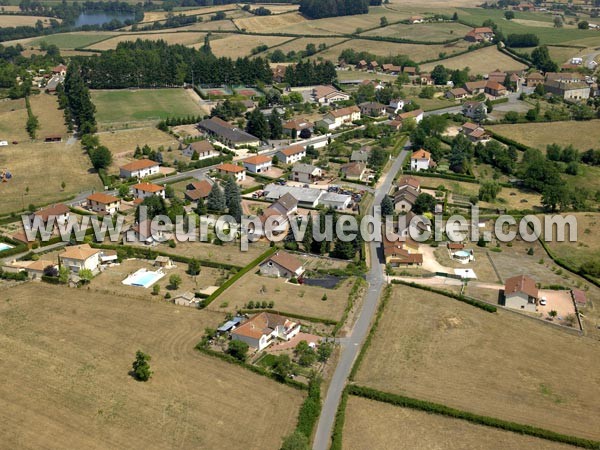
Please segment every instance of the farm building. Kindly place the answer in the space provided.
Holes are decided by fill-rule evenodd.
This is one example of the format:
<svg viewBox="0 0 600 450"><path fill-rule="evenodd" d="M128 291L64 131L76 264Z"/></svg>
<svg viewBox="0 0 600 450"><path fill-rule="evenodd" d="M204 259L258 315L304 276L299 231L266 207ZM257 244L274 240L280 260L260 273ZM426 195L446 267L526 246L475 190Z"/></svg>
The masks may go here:
<svg viewBox="0 0 600 450"><path fill-rule="evenodd" d="M248 146L255 147L260 145L260 139L217 117L213 117L202 121L197 125L199 129L228 147L235 148Z"/></svg>

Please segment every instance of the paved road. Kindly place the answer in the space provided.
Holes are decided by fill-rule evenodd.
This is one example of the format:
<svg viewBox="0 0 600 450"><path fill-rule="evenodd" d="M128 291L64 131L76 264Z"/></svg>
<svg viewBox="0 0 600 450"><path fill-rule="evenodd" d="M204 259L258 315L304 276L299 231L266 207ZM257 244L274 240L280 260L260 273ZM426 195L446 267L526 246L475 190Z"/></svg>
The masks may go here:
<svg viewBox="0 0 600 450"><path fill-rule="evenodd" d="M313 450L325 450L329 447L331 434L341 395L355 360L362 346L377 308L378 301L383 287L386 282L383 271L380 244L372 241L369 245L370 255L370 269L366 277L369 287L364 300L363 305L349 337L341 340L342 350L339 361L332 378L323 406L317 429L313 446ZM393 164L385 178L376 191L373 205L380 205L382 199L389 191L395 175L399 170L408 154L406 146Z"/></svg>

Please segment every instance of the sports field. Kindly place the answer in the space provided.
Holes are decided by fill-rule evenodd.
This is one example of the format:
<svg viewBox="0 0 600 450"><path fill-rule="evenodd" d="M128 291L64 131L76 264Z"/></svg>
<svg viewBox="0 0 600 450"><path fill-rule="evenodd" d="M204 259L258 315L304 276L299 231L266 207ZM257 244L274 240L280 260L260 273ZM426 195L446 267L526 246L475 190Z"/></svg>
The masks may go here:
<svg viewBox="0 0 600 450"><path fill-rule="evenodd" d="M481 49L451 58L438 62L434 62L423 65L419 68L423 71L431 71L437 65L441 63L448 69L463 69L469 66L471 75L486 74L497 68L504 70L519 70L527 67L523 64L500 52L494 46Z"/></svg>
<svg viewBox="0 0 600 450"><path fill-rule="evenodd" d="M96 117L101 125L156 121L175 116L201 115L206 113L184 89L178 88L170 89L111 90L92 90L92 99L97 108Z"/></svg>
<svg viewBox="0 0 600 450"><path fill-rule="evenodd" d="M187 448L224 449L230 447L232 436L244 436L246 449L279 448L283 436L291 432L295 426L302 393L228 363L201 354L194 349L207 326L213 327L223 320L222 314L177 307L158 300L125 299L90 291L83 296L79 290L31 283L3 291L0 307L0 369L5 376L0 388L0 419L4 425L0 432L0 439L6 448L39 448L47 446L49 441L57 448ZM146 383L135 381L128 373L137 350L142 350L152 357L150 363L154 376Z"/></svg>
<svg viewBox="0 0 600 450"><path fill-rule="evenodd" d="M343 434L343 449L348 450L361 450L367 448L376 448L382 450L403 450L444 448L448 450L501 448L505 450L538 449L542 448L550 450L567 450L573 447L536 438L473 424L460 420L400 407L351 395L348 399Z"/></svg>
<svg viewBox="0 0 600 450"><path fill-rule="evenodd" d="M600 369L600 342L570 334L516 314L501 310L492 314L446 297L403 286L395 287L356 378L356 383L386 391L443 404L475 413L541 427L566 434L595 439L600 437L597 420L600 415L600 387L595 376Z"/></svg>

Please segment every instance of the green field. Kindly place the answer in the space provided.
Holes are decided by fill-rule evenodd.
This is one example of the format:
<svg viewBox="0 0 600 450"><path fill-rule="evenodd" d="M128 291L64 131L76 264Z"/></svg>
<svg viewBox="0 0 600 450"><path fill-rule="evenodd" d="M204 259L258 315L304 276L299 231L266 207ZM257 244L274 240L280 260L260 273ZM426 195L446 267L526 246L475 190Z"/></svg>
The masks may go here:
<svg viewBox="0 0 600 450"><path fill-rule="evenodd" d="M46 36L41 37L30 42L30 45L34 46L38 46L44 41L49 44L53 44L62 49L67 49L82 48L93 44L103 40L112 36L112 34L91 32L93 33L82 33L63 33Z"/></svg>
<svg viewBox="0 0 600 450"><path fill-rule="evenodd" d="M490 19L494 21L505 35L516 33L532 33L538 36L541 44L554 44L596 36L600 45L600 37L592 30L580 30L570 25L566 25L562 28L554 28L552 24L552 15L543 13L521 12L515 12L515 17L516 21L509 21L504 18L504 11L495 9L469 8L461 8L458 13L460 19L475 25L481 25L486 19Z"/></svg>
<svg viewBox="0 0 600 450"><path fill-rule="evenodd" d="M162 120L170 116L180 116L204 114L203 110L195 103L185 90L176 88L172 89L152 89L130 90L108 90L92 91L92 99L97 109L96 117L99 123L112 123L117 122Z"/></svg>

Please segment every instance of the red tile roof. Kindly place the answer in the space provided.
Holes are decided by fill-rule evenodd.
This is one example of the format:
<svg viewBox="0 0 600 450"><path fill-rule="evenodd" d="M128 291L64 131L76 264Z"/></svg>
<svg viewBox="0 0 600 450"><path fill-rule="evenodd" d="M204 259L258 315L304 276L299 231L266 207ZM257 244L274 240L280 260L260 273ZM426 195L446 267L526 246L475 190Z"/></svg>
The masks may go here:
<svg viewBox="0 0 600 450"><path fill-rule="evenodd" d="M229 163L225 163L216 167L216 169L220 171L233 173L237 173L241 172L245 170L243 167L233 164Z"/></svg>
<svg viewBox="0 0 600 450"><path fill-rule="evenodd" d="M119 198L109 195L102 193L95 193L87 197L88 202L89 201L93 201L97 203L104 204L109 204L121 201L119 199Z"/></svg>
<svg viewBox="0 0 600 450"><path fill-rule="evenodd" d="M525 275L521 275L510 278L505 281L505 295L507 295L522 292L526 294L530 297L537 298L539 293L535 281L531 278Z"/></svg>
<svg viewBox="0 0 600 450"><path fill-rule="evenodd" d="M119 168L128 171L134 171L146 168L155 167L153 166L158 166L160 165L156 162L148 159L142 159L134 161L133 161Z"/></svg>
<svg viewBox="0 0 600 450"><path fill-rule="evenodd" d="M142 183L140 183L132 186L133 188L134 189L146 192L149 192L154 193L159 192L165 190L164 186L146 182Z"/></svg>

